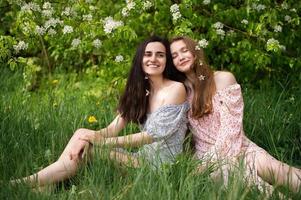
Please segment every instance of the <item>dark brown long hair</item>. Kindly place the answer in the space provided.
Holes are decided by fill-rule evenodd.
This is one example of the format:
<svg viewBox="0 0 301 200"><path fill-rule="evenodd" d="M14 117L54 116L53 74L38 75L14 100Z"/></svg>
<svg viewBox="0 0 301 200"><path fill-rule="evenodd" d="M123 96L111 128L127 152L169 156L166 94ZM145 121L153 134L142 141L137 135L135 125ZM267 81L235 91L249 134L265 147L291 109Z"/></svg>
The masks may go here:
<svg viewBox="0 0 301 200"><path fill-rule="evenodd" d="M200 118L205 115L211 113L213 109L212 102L212 98L216 90L214 79L214 75L213 70L211 70L207 62L203 49L199 47L197 49L197 42L187 37L176 37L171 40L171 43L182 40L186 45L188 50L194 55L195 59L193 66L191 66L191 71L193 72L192 81L192 87L194 95L192 101L191 116L196 119ZM204 76L204 80L200 80L200 76Z"/></svg>
<svg viewBox="0 0 301 200"><path fill-rule="evenodd" d="M167 79L176 80L174 81L184 80L184 75L177 71L173 64L172 57L170 51L170 45L167 39L165 39L155 36L153 36L141 43L138 47L135 55L132 62L132 66L128 77L124 93L122 95L119 102L118 111L125 120L129 122L133 122L142 124L146 119L146 115L149 103L149 96L146 96L146 90L150 91L150 79L145 79L146 75L142 68L142 62L146 47L148 43L155 42L159 42L163 44L166 50L166 66L163 72L163 77Z"/></svg>

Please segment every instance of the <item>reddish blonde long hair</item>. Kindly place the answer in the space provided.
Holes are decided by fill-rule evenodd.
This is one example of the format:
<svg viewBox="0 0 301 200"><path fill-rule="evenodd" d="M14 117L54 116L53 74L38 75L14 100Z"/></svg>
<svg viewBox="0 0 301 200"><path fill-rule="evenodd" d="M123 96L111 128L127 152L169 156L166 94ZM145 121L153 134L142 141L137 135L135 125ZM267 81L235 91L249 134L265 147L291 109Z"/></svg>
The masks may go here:
<svg viewBox="0 0 301 200"><path fill-rule="evenodd" d="M194 95L192 101L191 116L196 119L200 118L207 114L211 113L213 109L212 102L212 98L216 90L214 79L214 72L210 68L206 60L204 52L202 48L197 48L197 42L187 37L181 37L176 37L171 40L171 44L174 42L182 40L186 44L187 48L195 57L195 61L191 69L193 73L192 87ZM200 76L204 76L204 80L199 79Z"/></svg>

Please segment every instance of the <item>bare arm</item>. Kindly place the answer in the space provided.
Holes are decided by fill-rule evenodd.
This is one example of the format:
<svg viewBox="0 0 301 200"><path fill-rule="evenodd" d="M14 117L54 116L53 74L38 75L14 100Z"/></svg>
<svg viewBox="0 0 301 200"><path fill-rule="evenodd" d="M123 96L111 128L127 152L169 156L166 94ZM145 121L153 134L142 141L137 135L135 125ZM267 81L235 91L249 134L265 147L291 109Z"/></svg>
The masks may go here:
<svg viewBox="0 0 301 200"><path fill-rule="evenodd" d="M137 147L142 146L145 144L149 144L153 142L153 137L148 134L145 132L139 132L141 133L137 133L129 135L116 137L105 138L102 143L103 144L107 146L116 147Z"/></svg>
<svg viewBox="0 0 301 200"><path fill-rule="evenodd" d="M95 131L96 134L100 134L104 137L114 137L118 136L118 134L126 125L126 121L118 114L115 118L107 127L102 129L98 131Z"/></svg>

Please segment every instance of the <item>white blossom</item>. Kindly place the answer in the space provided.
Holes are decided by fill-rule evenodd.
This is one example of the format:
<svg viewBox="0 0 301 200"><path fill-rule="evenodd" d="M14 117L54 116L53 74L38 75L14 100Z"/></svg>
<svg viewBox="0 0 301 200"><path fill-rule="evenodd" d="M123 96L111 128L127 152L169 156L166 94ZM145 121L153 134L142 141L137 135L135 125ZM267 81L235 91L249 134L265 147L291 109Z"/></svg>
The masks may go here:
<svg viewBox="0 0 301 200"><path fill-rule="evenodd" d="M182 17L181 12L180 14L179 6L177 4L173 4L170 8L170 11L172 15L173 21L176 21Z"/></svg>
<svg viewBox="0 0 301 200"><path fill-rule="evenodd" d="M72 40L71 46L74 48L76 48L79 44L80 46L81 40L79 38L76 38Z"/></svg>
<svg viewBox="0 0 301 200"><path fill-rule="evenodd" d="M274 32L282 32L282 27L280 25L276 25L275 27L274 25Z"/></svg>
<svg viewBox="0 0 301 200"><path fill-rule="evenodd" d="M65 15L66 16L70 16L72 12L72 9L70 7L66 7L64 10L64 12L63 10L61 14L62 16Z"/></svg>
<svg viewBox="0 0 301 200"><path fill-rule="evenodd" d="M13 47L16 52L17 53L22 50L26 50L28 48L28 44L23 41L19 41L17 45L13 45Z"/></svg>
<svg viewBox="0 0 301 200"><path fill-rule="evenodd" d="M173 13L172 16L173 20L176 21L182 17L181 13L179 12L175 12L177 13Z"/></svg>
<svg viewBox="0 0 301 200"><path fill-rule="evenodd" d="M248 20L244 19L240 22L243 24L247 25L249 23Z"/></svg>
<svg viewBox="0 0 301 200"><path fill-rule="evenodd" d="M291 12L296 12L298 11L294 8L290 9Z"/></svg>
<svg viewBox="0 0 301 200"><path fill-rule="evenodd" d="M102 46L102 42L98 39L95 39L92 43L92 45L96 48L100 48Z"/></svg>
<svg viewBox="0 0 301 200"><path fill-rule="evenodd" d="M195 50L200 50L202 48L206 48L207 47L209 43L206 39L201 39L203 40L198 41L198 43L196 47L195 46Z"/></svg>
<svg viewBox="0 0 301 200"><path fill-rule="evenodd" d="M65 25L63 29L63 34L72 33L73 31L73 27L68 25Z"/></svg>
<svg viewBox="0 0 301 200"><path fill-rule="evenodd" d="M223 39L225 35L225 31L222 29L216 29L216 33L221 36L222 40Z"/></svg>
<svg viewBox="0 0 301 200"><path fill-rule="evenodd" d="M205 5L206 5L210 4L211 1L209 0L204 0L203 3Z"/></svg>
<svg viewBox="0 0 301 200"><path fill-rule="evenodd" d="M37 12L41 11L41 10L40 6L36 3L32 2L27 3L23 4L22 8L21 6L21 11L26 12L35 11L39 11Z"/></svg>
<svg viewBox="0 0 301 200"><path fill-rule="evenodd" d="M257 4L253 3L252 6L252 8L258 11L264 10L266 7L266 6L261 4Z"/></svg>
<svg viewBox="0 0 301 200"><path fill-rule="evenodd" d="M52 8L51 3L47 2L45 2L42 7L43 9L47 10L51 10Z"/></svg>
<svg viewBox="0 0 301 200"><path fill-rule="evenodd" d="M279 41L273 38L270 39L269 38L266 44L267 51L278 51L279 47L280 49L280 45Z"/></svg>
<svg viewBox="0 0 301 200"><path fill-rule="evenodd" d="M47 33L49 33L47 34L52 36L56 34L57 32L52 28L50 28Z"/></svg>
<svg viewBox="0 0 301 200"><path fill-rule="evenodd" d="M127 3L127 9L130 10L134 9L134 8L136 5L136 3L132 1L131 1Z"/></svg>
<svg viewBox="0 0 301 200"><path fill-rule="evenodd" d="M148 1L144 1L143 4L143 10L147 10L153 6L152 3L153 2Z"/></svg>
<svg viewBox="0 0 301 200"><path fill-rule="evenodd" d="M121 21L115 21L110 15L108 18L107 16L104 20L104 30L106 34L108 34L112 33L112 31L121 26L123 26L123 22Z"/></svg>
<svg viewBox="0 0 301 200"><path fill-rule="evenodd" d="M273 38L269 39L268 38L267 45L269 45L274 44L279 45L279 41Z"/></svg>
<svg viewBox="0 0 301 200"><path fill-rule="evenodd" d="M284 19L285 21L290 22L291 22L291 17L288 15L286 15Z"/></svg>
<svg viewBox="0 0 301 200"><path fill-rule="evenodd" d="M53 27L53 28L57 26L57 24L63 25L63 21L59 20L59 18L51 18L45 22L44 27L46 29L51 28L49 27Z"/></svg>
<svg viewBox="0 0 301 200"><path fill-rule="evenodd" d="M86 21L92 21L93 16L90 14L86 14L88 15L83 15L83 20Z"/></svg>
<svg viewBox="0 0 301 200"><path fill-rule="evenodd" d="M122 55L117 55L115 58L115 62L119 62L118 63L123 61L124 59Z"/></svg>
<svg viewBox="0 0 301 200"><path fill-rule="evenodd" d="M224 25L220 22L215 22L217 23L213 24L213 27L216 29L222 29Z"/></svg>
<svg viewBox="0 0 301 200"><path fill-rule="evenodd" d="M44 35L46 31L44 27L41 27L37 25L35 29L35 32L40 35Z"/></svg>
<svg viewBox="0 0 301 200"><path fill-rule="evenodd" d="M49 17L47 18L52 17L53 13L53 10L42 10L42 15L45 17Z"/></svg>
<svg viewBox="0 0 301 200"><path fill-rule="evenodd" d="M89 9L92 11L96 10L96 7L92 5L91 6L90 4Z"/></svg>
<svg viewBox="0 0 301 200"><path fill-rule="evenodd" d="M128 10L125 6L125 8L123 8L121 12L123 17L127 17L129 14Z"/></svg>
<svg viewBox="0 0 301 200"><path fill-rule="evenodd" d="M177 4L173 4L170 8L170 12L172 13L179 12L179 6Z"/></svg>

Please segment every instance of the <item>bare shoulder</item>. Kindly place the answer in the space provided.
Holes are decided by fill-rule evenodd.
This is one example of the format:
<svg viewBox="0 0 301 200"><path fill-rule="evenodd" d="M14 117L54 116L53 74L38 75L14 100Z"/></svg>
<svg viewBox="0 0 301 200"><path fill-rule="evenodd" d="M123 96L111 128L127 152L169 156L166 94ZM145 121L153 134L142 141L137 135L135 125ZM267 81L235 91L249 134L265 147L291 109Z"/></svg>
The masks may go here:
<svg viewBox="0 0 301 200"><path fill-rule="evenodd" d="M214 80L216 85L216 89L219 90L221 90L229 86L237 83L237 82L234 75L230 72L222 71L216 71L214 74Z"/></svg>
<svg viewBox="0 0 301 200"><path fill-rule="evenodd" d="M166 87L166 104L179 104L183 103L186 99L186 91L185 87L183 83L174 81L170 81L168 85L168 87Z"/></svg>

